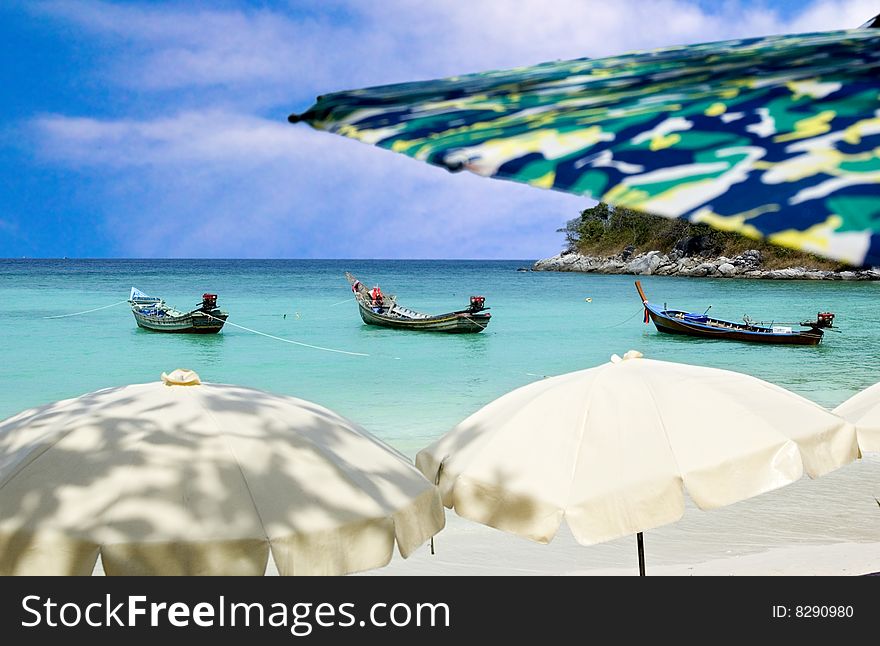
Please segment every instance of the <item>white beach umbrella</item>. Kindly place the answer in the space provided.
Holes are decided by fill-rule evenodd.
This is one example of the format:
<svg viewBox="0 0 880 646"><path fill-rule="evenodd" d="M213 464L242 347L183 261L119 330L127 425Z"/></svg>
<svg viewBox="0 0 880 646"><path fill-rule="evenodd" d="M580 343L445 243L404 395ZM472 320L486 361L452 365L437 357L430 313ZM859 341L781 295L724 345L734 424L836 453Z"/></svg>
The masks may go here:
<svg viewBox="0 0 880 646"><path fill-rule="evenodd" d="M90 574L100 553L106 574L264 574L270 551L280 574L340 574L383 566L390 560L395 542L405 557L444 526L444 512L436 489L403 457L355 424L314 403L230 385L201 384L195 372L176 371L159 382L111 388L24 412L0 423L0 574Z"/></svg>
<svg viewBox="0 0 880 646"><path fill-rule="evenodd" d="M422 472L439 483L444 505L469 519L544 543L551 541L564 518L578 542L587 545L638 533L640 571L644 574L642 532L678 520L683 514L685 489L700 509L715 509L798 481L804 471L814 478L860 457L854 427L815 404L780 387L740 373L641 358L634 350L598 367L541 380L508 393L479 410L417 456L416 463Z"/></svg>
<svg viewBox="0 0 880 646"><path fill-rule="evenodd" d="M880 451L880 382L858 393L834 409L834 413L852 423L856 427L860 445L863 452L873 452Z"/></svg>

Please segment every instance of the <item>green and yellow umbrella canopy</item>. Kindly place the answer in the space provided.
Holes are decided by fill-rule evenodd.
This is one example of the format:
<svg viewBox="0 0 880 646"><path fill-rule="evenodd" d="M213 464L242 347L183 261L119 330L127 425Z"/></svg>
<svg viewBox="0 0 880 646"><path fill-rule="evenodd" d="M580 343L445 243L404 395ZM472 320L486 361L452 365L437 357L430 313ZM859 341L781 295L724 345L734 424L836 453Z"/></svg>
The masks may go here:
<svg viewBox="0 0 880 646"><path fill-rule="evenodd" d="M564 191L673 218L678 217L854 264L880 264L880 30L869 29L798 35L777 36L676 47L600 59L579 59L428 81L397 84L323 95L303 114L288 118L448 168Z"/></svg>

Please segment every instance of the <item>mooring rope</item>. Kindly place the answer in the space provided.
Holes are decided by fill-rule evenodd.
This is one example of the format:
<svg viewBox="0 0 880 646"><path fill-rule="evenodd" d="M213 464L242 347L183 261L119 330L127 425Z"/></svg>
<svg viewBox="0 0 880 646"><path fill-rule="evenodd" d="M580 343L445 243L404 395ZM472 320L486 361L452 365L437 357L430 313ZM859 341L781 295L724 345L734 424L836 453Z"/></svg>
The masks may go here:
<svg viewBox="0 0 880 646"><path fill-rule="evenodd" d="M51 316L41 317L44 319L55 319L69 317L94 312L116 306L126 303L128 303L128 300L124 300L113 304L100 307L84 311L67 314Z"/></svg>
<svg viewBox="0 0 880 646"><path fill-rule="evenodd" d="M355 300L355 298L353 297L333 304L327 307L334 307Z"/></svg>
<svg viewBox="0 0 880 646"><path fill-rule="evenodd" d="M624 320L612 325L598 328L596 329L609 329L617 327L631 320L636 316L640 314L644 311L644 307L640 307L635 313Z"/></svg>
<svg viewBox="0 0 880 646"><path fill-rule="evenodd" d="M273 335L227 321L224 324L234 327L262 336L283 342L313 349L354 356L370 357L371 355L364 353L341 350L319 346L284 338ZM203 313L210 318L219 321L223 320L206 313Z"/></svg>
<svg viewBox="0 0 880 646"><path fill-rule="evenodd" d="M488 322L485 326L476 321L472 318L468 317L465 317L469 322L475 325L481 329L484 330L488 327Z"/></svg>

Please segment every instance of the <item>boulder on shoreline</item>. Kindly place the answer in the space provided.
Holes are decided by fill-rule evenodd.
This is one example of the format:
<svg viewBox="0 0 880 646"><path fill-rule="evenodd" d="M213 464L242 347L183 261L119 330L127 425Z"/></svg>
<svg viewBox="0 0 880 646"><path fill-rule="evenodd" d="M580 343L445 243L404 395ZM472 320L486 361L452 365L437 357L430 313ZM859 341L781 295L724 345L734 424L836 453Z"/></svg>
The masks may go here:
<svg viewBox="0 0 880 646"><path fill-rule="evenodd" d="M678 248L670 254L653 251L638 253L628 247L620 254L605 257L584 255L574 252L563 252L550 258L539 260L533 266L533 271L554 271L613 274L683 276L725 278L743 278L785 280L880 280L880 268L838 271L820 270L802 267L790 267L782 269L762 269L762 253L754 248L732 258L721 256L713 259L683 255L684 250Z"/></svg>

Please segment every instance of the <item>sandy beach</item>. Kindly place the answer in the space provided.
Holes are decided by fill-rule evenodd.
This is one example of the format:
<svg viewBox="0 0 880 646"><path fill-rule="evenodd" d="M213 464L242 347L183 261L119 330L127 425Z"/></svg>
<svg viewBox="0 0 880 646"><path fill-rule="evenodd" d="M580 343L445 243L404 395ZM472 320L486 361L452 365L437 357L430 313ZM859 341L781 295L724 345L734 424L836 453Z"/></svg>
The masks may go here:
<svg viewBox="0 0 880 646"><path fill-rule="evenodd" d="M521 575L600 576L638 576L635 537L601 545L585 547L577 544L565 528L550 545L540 545L478 525L449 514L447 528L437 537L435 556L425 546L407 560L396 557L388 567L367 573L371 575L428 576L482 575L489 576ZM720 550L718 554L731 553L717 558L704 559L704 550L692 544L674 546L662 529L646 534L646 571L648 576L790 576L861 575L880 571L880 542L861 543L793 544L749 553L733 554L731 550ZM707 540L715 541L716 536L707 536ZM755 543L754 550L763 549Z"/></svg>

